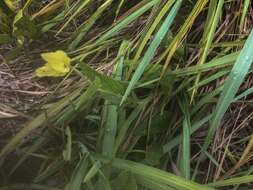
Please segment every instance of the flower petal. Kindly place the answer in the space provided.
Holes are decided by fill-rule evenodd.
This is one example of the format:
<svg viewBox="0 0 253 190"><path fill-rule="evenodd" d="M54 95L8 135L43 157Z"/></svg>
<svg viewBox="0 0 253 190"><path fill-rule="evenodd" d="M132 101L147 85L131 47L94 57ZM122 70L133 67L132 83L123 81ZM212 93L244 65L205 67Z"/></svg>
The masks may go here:
<svg viewBox="0 0 253 190"><path fill-rule="evenodd" d="M64 51L59 50L55 52L45 53L41 54L42 58L55 70L62 73L69 72L70 68L69 68L71 60Z"/></svg>
<svg viewBox="0 0 253 190"><path fill-rule="evenodd" d="M41 77L57 77L64 76L69 72L60 72L54 69L48 64L45 64L47 65L41 67L36 70L36 76Z"/></svg>

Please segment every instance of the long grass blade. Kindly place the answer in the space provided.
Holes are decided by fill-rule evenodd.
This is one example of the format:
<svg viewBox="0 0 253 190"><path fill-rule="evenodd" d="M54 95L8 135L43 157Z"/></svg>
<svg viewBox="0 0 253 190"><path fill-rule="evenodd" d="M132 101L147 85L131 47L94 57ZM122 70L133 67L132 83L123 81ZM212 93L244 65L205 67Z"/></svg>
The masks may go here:
<svg viewBox="0 0 253 190"><path fill-rule="evenodd" d="M205 29L209 31L207 35L207 39L206 40L205 45L203 48L202 55L197 65L201 65L205 63L206 60L214 37L215 31L217 27L220 16L221 15L224 2L224 0L219 0L218 2L217 9L216 9L214 17L212 18L210 22L211 24L210 29L209 27L205 27L207 28ZM192 102L194 98L195 94L196 93L198 88L197 87L198 84L200 79L201 73L199 73L196 77L196 79L194 85L195 86L192 92L191 101ZM212 10L212 7L211 8ZM204 40L205 42L205 39Z"/></svg>
<svg viewBox="0 0 253 190"><path fill-rule="evenodd" d="M252 183L253 181L253 175L247 175L249 176L236 177L229 179L224 180L211 183L208 184L208 186L215 187L224 187L229 186L242 184L247 183Z"/></svg>
<svg viewBox="0 0 253 190"><path fill-rule="evenodd" d="M122 29L132 22L134 20L140 16L156 4L160 0L153 0L148 3L147 3L139 9L127 17L125 18L120 22L113 27L101 36L95 41L95 44L99 44L104 41L115 35Z"/></svg>
<svg viewBox="0 0 253 190"><path fill-rule="evenodd" d="M237 59L235 64L232 69L230 74L224 85L224 87L222 93L220 97L213 115L213 118L210 124L209 131L208 129L208 134L205 141L204 147L205 151L206 149L210 143L211 138L212 138L215 131L218 127L223 117L229 106L232 102L239 88L247 74L253 61L253 54L251 53L253 50L253 32L252 30L241 52Z"/></svg>
<svg viewBox="0 0 253 190"><path fill-rule="evenodd" d="M172 24L175 17L181 5L182 1L180 0L178 0L172 8L170 12L155 36L154 39L150 45L143 58L140 62L133 76L132 77L130 82L128 86L122 99L120 104L122 105L127 98L138 81L142 75L145 69L148 65L154 56L156 51L169 29Z"/></svg>
<svg viewBox="0 0 253 190"><path fill-rule="evenodd" d="M120 169L128 171L136 175L140 176L149 180L173 187L177 189L192 190L213 190L213 188L203 185L198 184L194 182L186 180L180 177L164 171L142 164L131 161L126 160L116 159L111 160L104 157L98 156L96 156L97 159L103 162L108 163L108 162L112 164L112 166L117 168Z"/></svg>

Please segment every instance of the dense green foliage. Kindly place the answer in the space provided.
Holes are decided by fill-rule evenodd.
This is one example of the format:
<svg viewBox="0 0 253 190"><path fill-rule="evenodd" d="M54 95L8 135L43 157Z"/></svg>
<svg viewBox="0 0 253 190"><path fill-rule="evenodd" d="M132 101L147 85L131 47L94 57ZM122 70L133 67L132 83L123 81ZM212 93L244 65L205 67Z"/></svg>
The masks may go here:
<svg viewBox="0 0 253 190"><path fill-rule="evenodd" d="M87 190L135 190L140 189L163 190L209 190L217 188L234 189L248 188L253 180L251 162L253 140L250 126L252 107L249 99L253 91L251 80L253 56L253 38L250 1L246 0L118 0L53 0L49 1L29 0L5 0L0 2L0 45L11 48L0 53L8 62L26 54L32 62L33 72L41 66L40 54L60 50L65 51L71 59L70 71L65 77L33 78L33 80L55 81L57 85L54 93L61 88L67 88L68 92L64 97L56 98L53 93L50 100L36 106L36 115L26 123L20 131L3 146L0 152L1 183L0 190L8 189ZM234 115L231 122L229 110L239 110L238 115ZM246 106L246 113L242 114L244 118L236 119ZM34 169L26 174L26 167ZM242 128L244 129L241 136L237 136ZM71 85L62 87L71 82Z"/></svg>

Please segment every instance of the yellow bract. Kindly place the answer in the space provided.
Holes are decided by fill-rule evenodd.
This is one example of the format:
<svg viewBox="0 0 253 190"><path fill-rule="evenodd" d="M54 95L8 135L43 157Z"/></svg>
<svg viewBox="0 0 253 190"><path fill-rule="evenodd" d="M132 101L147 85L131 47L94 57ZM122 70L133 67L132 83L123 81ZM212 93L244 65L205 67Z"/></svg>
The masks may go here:
<svg viewBox="0 0 253 190"><path fill-rule="evenodd" d="M65 76L70 70L70 64L71 60L64 51L59 50L55 52L45 53L41 54L42 58L46 61L46 64L36 70L36 75L39 77L56 77Z"/></svg>

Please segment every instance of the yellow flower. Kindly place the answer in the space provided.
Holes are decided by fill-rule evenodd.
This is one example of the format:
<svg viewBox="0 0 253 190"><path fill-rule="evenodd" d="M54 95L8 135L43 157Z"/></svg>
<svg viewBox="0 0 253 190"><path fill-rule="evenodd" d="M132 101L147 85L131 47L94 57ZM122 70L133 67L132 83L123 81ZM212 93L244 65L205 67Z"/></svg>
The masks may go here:
<svg viewBox="0 0 253 190"><path fill-rule="evenodd" d="M41 56L46 62L46 64L36 70L36 75L39 77L56 77L65 76L70 70L70 64L71 60L64 51L59 50L55 52L45 53L41 54Z"/></svg>

